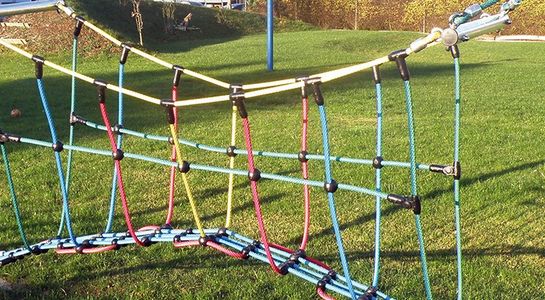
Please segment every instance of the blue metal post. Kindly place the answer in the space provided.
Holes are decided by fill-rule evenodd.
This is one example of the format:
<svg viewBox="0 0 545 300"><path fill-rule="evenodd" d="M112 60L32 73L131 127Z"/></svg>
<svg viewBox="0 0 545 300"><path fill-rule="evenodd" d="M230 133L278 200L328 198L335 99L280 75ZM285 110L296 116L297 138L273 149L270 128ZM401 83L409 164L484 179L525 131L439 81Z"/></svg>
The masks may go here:
<svg viewBox="0 0 545 300"><path fill-rule="evenodd" d="M267 0L267 67L269 71L273 71L274 69L274 52L273 41L274 23L274 19L273 15L274 9L274 1L272 0Z"/></svg>

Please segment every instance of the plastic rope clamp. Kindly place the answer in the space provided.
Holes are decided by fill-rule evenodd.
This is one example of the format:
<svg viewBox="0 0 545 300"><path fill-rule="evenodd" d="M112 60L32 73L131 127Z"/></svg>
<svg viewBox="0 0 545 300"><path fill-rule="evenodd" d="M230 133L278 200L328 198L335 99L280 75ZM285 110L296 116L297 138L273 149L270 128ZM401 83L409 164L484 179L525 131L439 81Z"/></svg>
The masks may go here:
<svg viewBox="0 0 545 300"><path fill-rule="evenodd" d="M237 155L236 150L237 150L236 146L229 146L226 151L227 156L230 157L236 157Z"/></svg>
<svg viewBox="0 0 545 300"><path fill-rule="evenodd" d="M35 75L37 79L42 79L43 77L43 66L45 62L45 60L43 57L35 55L33 55L31 59L35 62Z"/></svg>
<svg viewBox="0 0 545 300"><path fill-rule="evenodd" d="M421 201L419 196L406 196L408 197L392 194L391 194L387 196L387 200L396 205L398 205L404 208L409 210L413 210L413 211L415 215L419 215L421 212Z"/></svg>
<svg viewBox="0 0 545 300"><path fill-rule="evenodd" d="M183 74L184 74L185 68L181 66L177 65L175 65L171 68L175 71L174 72L173 86L178 87L180 83L182 73Z"/></svg>
<svg viewBox="0 0 545 300"><path fill-rule="evenodd" d="M338 189L338 183L334 180L332 178L331 182L327 183L327 181L324 185L324 190L328 193L335 193Z"/></svg>
<svg viewBox="0 0 545 300"><path fill-rule="evenodd" d="M378 295L377 296L378 289L375 287L369 287L364 294L363 294L357 299L360 300L371 300L376 299Z"/></svg>
<svg viewBox="0 0 545 300"><path fill-rule="evenodd" d="M289 273L289 269L294 267L296 264L296 263L290 260L287 261L283 263L279 266L278 266L281 275L286 275Z"/></svg>
<svg viewBox="0 0 545 300"><path fill-rule="evenodd" d="M248 177L250 181L255 182L259 181L261 178L261 171L259 169L255 168L253 169L255 170L248 172Z"/></svg>
<svg viewBox="0 0 545 300"><path fill-rule="evenodd" d="M84 118L73 113L70 116L69 121L71 126L78 124L82 124L84 125L88 122Z"/></svg>
<svg viewBox="0 0 545 300"><path fill-rule="evenodd" d="M210 242L214 240L213 238L209 236L204 236L206 237L200 237L198 241L201 246L206 247L209 241Z"/></svg>
<svg viewBox="0 0 545 300"><path fill-rule="evenodd" d="M373 159L373 164L372 164L375 169L382 169L384 167L382 163L383 163L384 160L383 157L379 156Z"/></svg>
<svg viewBox="0 0 545 300"><path fill-rule="evenodd" d="M163 99L165 100L161 100L161 105L165 107L166 111L167 119L168 124L173 125L176 123L175 113L175 109L174 102L172 99Z"/></svg>
<svg viewBox="0 0 545 300"><path fill-rule="evenodd" d="M337 276L336 271L335 273L332 269L329 273L320 279L317 284L317 288L324 289L325 289L326 285L332 283L333 280L336 280Z"/></svg>
<svg viewBox="0 0 545 300"><path fill-rule="evenodd" d="M117 124L113 126L112 131L114 133L118 135L123 135L123 133L121 132L124 128L125 127L121 124Z"/></svg>
<svg viewBox="0 0 545 300"><path fill-rule="evenodd" d="M191 167L190 169L190 163L186 161L183 161L181 165L178 165L178 169L181 173L186 174L190 171Z"/></svg>
<svg viewBox="0 0 545 300"><path fill-rule="evenodd" d="M59 141L55 142L52 146L52 147L54 151L55 152L59 153L63 151L64 149L63 143Z"/></svg>
<svg viewBox="0 0 545 300"><path fill-rule="evenodd" d="M228 229L224 227L222 228L221 228L217 231L216 236L217 237L227 237L230 235L227 233Z"/></svg>
<svg viewBox="0 0 545 300"><path fill-rule="evenodd" d="M120 64L124 65L127 62L128 56L132 48L132 47L124 43L121 44L122 49L120 61Z"/></svg>
<svg viewBox="0 0 545 300"><path fill-rule="evenodd" d="M300 151L298 155L298 159L301 163L305 163L309 161L308 157L306 156L308 156L308 152L306 151Z"/></svg>
<svg viewBox="0 0 545 300"><path fill-rule="evenodd" d="M382 81L381 73L380 70L380 66L373 66L372 71L373 80L376 85L381 83Z"/></svg>
<svg viewBox="0 0 545 300"><path fill-rule="evenodd" d="M320 87L321 85L321 80L312 83L312 84L315 101L318 106L323 106L325 103L323 95Z"/></svg>
<svg viewBox="0 0 545 300"><path fill-rule="evenodd" d="M102 80L96 79L93 84L97 87L98 97L99 103L105 103L106 97L106 88L108 84L108 83Z"/></svg>
<svg viewBox="0 0 545 300"><path fill-rule="evenodd" d="M240 117L244 119L248 118L248 113L244 102L245 98L245 96L244 92L235 92L230 95L230 99L234 105L238 108L239 113Z"/></svg>
<svg viewBox="0 0 545 300"><path fill-rule="evenodd" d="M0 143L4 144L6 142L20 143L21 141L21 137L19 136L8 133L3 133L1 130L0 133Z"/></svg>
<svg viewBox="0 0 545 300"><path fill-rule="evenodd" d="M84 18L80 16L76 16L75 18L76 22L75 26L74 33L73 32L75 38L79 37L81 33L82 28L85 22L85 20Z"/></svg>
<svg viewBox="0 0 545 300"><path fill-rule="evenodd" d="M243 259L247 260L250 256L250 253L254 251L259 247L261 246L261 243L258 241L253 241L252 244L250 244L245 247L241 250L241 254L243 255Z"/></svg>
<svg viewBox="0 0 545 300"><path fill-rule="evenodd" d="M406 57L407 59L408 55L405 49L395 51L391 53L388 57L390 61L394 62L395 61L397 65L401 78L405 81L411 80L410 79L410 74L406 61Z"/></svg>
<svg viewBox="0 0 545 300"><path fill-rule="evenodd" d="M454 164L449 166L439 165L430 165L429 169L431 172L443 174L447 176L453 176L456 180L460 180L462 171L461 168L461 162L457 161L453 163Z"/></svg>

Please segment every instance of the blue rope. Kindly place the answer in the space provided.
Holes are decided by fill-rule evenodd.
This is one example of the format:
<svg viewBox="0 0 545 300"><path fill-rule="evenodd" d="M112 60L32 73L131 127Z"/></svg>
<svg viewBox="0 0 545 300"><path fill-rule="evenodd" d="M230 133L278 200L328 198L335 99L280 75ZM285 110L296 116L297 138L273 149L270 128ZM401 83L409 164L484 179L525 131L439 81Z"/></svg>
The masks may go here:
<svg viewBox="0 0 545 300"><path fill-rule="evenodd" d="M463 283L462 266L462 248L461 227L460 204L460 180L455 178L454 185L455 217L456 235L457 266L457 299L462 300ZM461 87L460 64L459 58L454 58L455 72L455 123L454 146L454 161L459 162L460 137L461 109Z"/></svg>
<svg viewBox="0 0 545 300"><path fill-rule="evenodd" d="M378 287L380 267L380 260L381 238L381 203L382 199L377 196L375 200L376 213L375 224L375 242L374 271L372 285L374 287ZM376 83L376 99L377 121L376 156L381 158L382 154L382 122L383 118L382 103L382 88L381 83ZM377 192L381 192L381 169L376 167L375 174L375 183Z"/></svg>
<svg viewBox="0 0 545 300"><path fill-rule="evenodd" d="M406 102L406 109L408 117L409 143L409 152L411 167L410 166L411 188L411 193L413 196L417 196L417 183L415 142L414 123L412 103L412 98L410 82L410 81L404 81L405 96ZM419 215L415 215L415 220L420 252L421 263L426 296L428 300L432 299L431 287L430 286L424 240L421 222Z"/></svg>
<svg viewBox="0 0 545 300"><path fill-rule="evenodd" d="M23 225L17 197L15 190L11 169L6 148L4 144L0 144L0 148L2 153L2 157L4 162L6 176L7 178L9 190L12 201L13 208L15 215L19 232L24 245L26 249L31 250Z"/></svg>
<svg viewBox="0 0 545 300"><path fill-rule="evenodd" d="M113 172L110 205L108 216L108 220L105 231L107 233L112 230L115 212L115 206L117 194L117 170L114 166ZM118 96L118 124L123 126L123 93L119 91ZM119 73L118 84L121 90L123 88L124 80L124 72L125 68L124 64L120 63L119 66ZM122 134L118 134L117 141L118 148L122 149L123 138Z"/></svg>
<svg viewBox="0 0 545 300"><path fill-rule="evenodd" d="M54 153L58 175L61 189L63 204L64 217L66 222L66 226L70 237L74 244L78 245L76 241L76 237L73 232L72 228L69 205L68 195L62 163L61 156L59 152ZM55 128L54 122L51 115L43 83L41 79L37 79L37 84L44 112L49 126L51 137L54 144L58 142L57 134Z"/></svg>
<svg viewBox="0 0 545 300"><path fill-rule="evenodd" d="M328 203L331 217L339 255L341 262L344 274L346 278L349 291L352 299L357 299L350 275L350 271L343 244L340 227L338 221L335 204L334 193L328 191ZM327 183L331 183L333 179L332 176L329 141L327 120L326 115L326 111L324 105L319 105L319 110L321 123L324 154L325 176Z"/></svg>

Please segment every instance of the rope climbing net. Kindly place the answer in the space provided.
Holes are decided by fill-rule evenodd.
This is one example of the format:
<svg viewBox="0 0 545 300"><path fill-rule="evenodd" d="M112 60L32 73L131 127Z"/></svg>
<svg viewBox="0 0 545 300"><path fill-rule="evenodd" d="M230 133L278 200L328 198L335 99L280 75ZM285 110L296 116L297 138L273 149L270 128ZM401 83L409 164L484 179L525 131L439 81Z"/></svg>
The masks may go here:
<svg viewBox="0 0 545 300"><path fill-rule="evenodd" d="M442 174L453 178L457 265L457 298L462 299L462 262L460 200L461 166L459 148L461 105L460 76L460 52L458 44L485 33L497 30L510 23L509 13L521 4L521 0L510 0L502 4L499 14L489 15L482 12L500 1L489 0L484 3L471 6L462 13L453 14L448 29L434 29L431 34L412 43L409 47L373 61L315 75L256 84L229 84L162 60L116 39L77 14L62 1L41 1L39 10L55 7L75 20L73 39L72 68L68 69L17 47L0 39L0 45L30 59L35 65L36 83L41 104L48 124L51 140L44 141L0 131L0 149L15 217L23 246L18 249L0 252L0 265L6 265L33 254L42 254L51 249L60 254L89 254L117 250L132 243L145 247L161 242L171 243L178 248L197 246L209 247L237 259L253 258L270 265L274 272L283 275L292 274L313 283L319 296L324 299L333 299L329 292L355 299L393 299L380 290L381 218L382 202L386 200L413 212L419 248L424 289L427 299L432 299L421 220L422 205L418 192L417 170ZM441 43L447 46L453 58L454 70L454 144L453 163L446 165L417 163L412 98L408 57L427 48ZM362 71L371 69L376 91L376 157L371 160L331 155L326 100L322 91L325 83ZM9 143L20 143L53 149L62 201L62 212L56 237L33 244L27 238L9 160L7 147ZM113 158L114 166L108 217L104 232L90 235L77 235L73 229L70 202L70 190L74 152L81 152ZM254 150L247 100L275 93L300 89L302 112L300 153L285 153L258 151ZM374 263L372 282L368 286L353 280L345 251L336 209L335 194L338 189L374 196L376 209ZM164 225L136 229L132 221L122 163L125 158L143 161L170 168L168 208ZM262 213L259 186L261 178L301 185L303 189L304 213L303 237L298 249L293 250L270 242ZM389 161L383 158L383 119L381 66L395 61L403 82L408 126L409 162ZM230 145L224 148L200 144L179 138L179 107L227 101L232 103ZM121 51L117 85L78 73L78 41L84 26L118 46ZM336 272L327 265L307 255L311 214L310 188L323 188L327 194L328 205L342 271ZM226 220L223 227L211 229L204 228L192 191L188 174L192 171L213 172L228 175ZM170 99L162 100L124 88L125 66L131 53L170 69L173 73ZM59 140L44 85L44 65L71 76L71 96L69 141L65 145ZM162 106L166 111L169 136L153 135L124 128L124 100L125 96ZM234 182L235 176L246 176L249 180L259 235L258 241L231 231ZM333 161L337 162L372 166L375 170L375 187L371 188L335 182L332 166ZM77 114L77 79L95 85L98 96L98 107L103 124L96 123ZM189 76L229 90L229 94L207 98L180 100L178 91L182 76ZM125 135L170 144L171 154L169 160L123 151L123 143ZM410 196L384 192L382 188L382 169L391 167L410 169ZM301 178L266 173L260 170L255 163L256 156L298 160L301 166ZM177 177L182 179L184 189L195 224L195 229L176 229L172 224L175 202ZM76 126L87 126L104 132L111 149L105 150L79 146L74 143ZM185 160L182 145L206 151L227 154L229 162L228 168L202 164ZM315 102L320 118L322 137L323 155L308 153L309 112L311 108L311 98ZM127 232L113 232L115 209L118 197L121 201ZM325 180L318 181L309 179L309 160L323 161ZM115 124L107 110L107 89L117 93L118 116ZM234 168L237 156L246 156L246 170ZM238 149L236 144L239 121L244 139L244 148ZM15 4L10 12L30 12L34 10ZM9 8L0 8L0 15L10 13ZM66 164L60 153L68 151Z"/></svg>

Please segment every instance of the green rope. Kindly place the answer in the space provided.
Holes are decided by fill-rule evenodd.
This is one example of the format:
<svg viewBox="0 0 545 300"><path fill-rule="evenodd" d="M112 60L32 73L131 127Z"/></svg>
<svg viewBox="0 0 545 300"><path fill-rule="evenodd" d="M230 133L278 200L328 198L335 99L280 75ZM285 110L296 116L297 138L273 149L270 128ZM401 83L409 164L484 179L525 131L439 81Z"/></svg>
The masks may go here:
<svg viewBox="0 0 545 300"><path fill-rule="evenodd" d="M19 208L18 201L15 191L11 170L5 145L4 144L0 144L2 155L4 161L5 171L7 179L13 207L17 223L18 228L20 235L25 247L30 251L31 251L30 245L27 239L22 222L22 220Z"/></svg>

